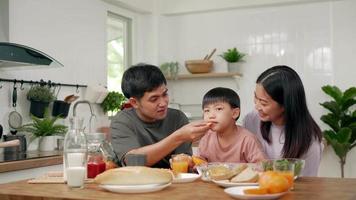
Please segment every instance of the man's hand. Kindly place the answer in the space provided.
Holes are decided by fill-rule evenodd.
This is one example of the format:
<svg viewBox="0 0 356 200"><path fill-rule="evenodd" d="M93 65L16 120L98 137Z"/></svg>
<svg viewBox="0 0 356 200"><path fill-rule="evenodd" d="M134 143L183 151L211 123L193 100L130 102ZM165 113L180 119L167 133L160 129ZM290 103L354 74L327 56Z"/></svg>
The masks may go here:
<svg viewBox="0 0 356 200"><path fill-rule="evenodd" d="M193 142L199 140L210 128L211 124L210 122L202 121L197 121L187 124L176 131L175 134L178 134L180 138L184 141L189 141Z"/></svg>

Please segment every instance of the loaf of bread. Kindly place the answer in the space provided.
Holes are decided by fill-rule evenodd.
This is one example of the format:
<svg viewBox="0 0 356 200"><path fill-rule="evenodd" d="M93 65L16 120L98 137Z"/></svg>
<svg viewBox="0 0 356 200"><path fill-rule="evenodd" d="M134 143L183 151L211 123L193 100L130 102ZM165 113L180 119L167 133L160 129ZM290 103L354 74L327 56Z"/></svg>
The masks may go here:
<svg viewBox="0 0 356 200"><path fill-rule="evenodd" d="M141 166L131 166L127 167L123 167L108 170L103 173L98 175L93 181L98 184L109 185L134 185L155 184L164 184L169 183L173 180L172 174L169 170L165 169L161 169L145 167Z"/></svg>
<svg viewBox="0 0 356 200"><path fill-rule="evenodd" d="M249 167L246 167L242 172L238 174L234 177L231 180L231 182L241 183L245 183L249 182L250 183L257 182L259 177L258 173Z"/></svg>

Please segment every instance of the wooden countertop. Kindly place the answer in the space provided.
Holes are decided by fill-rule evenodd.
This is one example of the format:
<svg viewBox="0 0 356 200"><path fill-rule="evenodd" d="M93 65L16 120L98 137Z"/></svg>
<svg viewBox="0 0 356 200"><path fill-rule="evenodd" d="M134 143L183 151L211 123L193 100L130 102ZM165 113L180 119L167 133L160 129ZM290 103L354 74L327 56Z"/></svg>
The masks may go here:
<svg viewBox="0 0 356 200"><path fill-rule="evenodd" d="M0 162L0 173L3 172L17 171L18 170L28 169L41 167L54 165L58 165L63 163L63 156L61 155L49 155L42 153L46 156L45 157L33 158L15 161Z"/></svg>
<svg viewBox="0 0 356 200"><path fill-rule="evenodd" d="M233 199L223 191L224 189L210 182L197 181L192 183L173 184L167 188L156 192L141 194L127 194L111 193L100 188L95 184L86 184L84 189L70 189L64 184L29 184L25 181L21 181L4 184L0 184L0 199L14 199L18 200L27 199L35 200L39 199L43 200L66 199L72 200L76 199L91 200L97 199L104 200L123 199L128 200L149 199L156 200L160 199L181 200L216 199ZM289 193L279 198L282 200L303 200L307 199L318 200L331 200L356 199L356 179L324 178L312 177L298 179L295 183L295 189Z"/></svg>

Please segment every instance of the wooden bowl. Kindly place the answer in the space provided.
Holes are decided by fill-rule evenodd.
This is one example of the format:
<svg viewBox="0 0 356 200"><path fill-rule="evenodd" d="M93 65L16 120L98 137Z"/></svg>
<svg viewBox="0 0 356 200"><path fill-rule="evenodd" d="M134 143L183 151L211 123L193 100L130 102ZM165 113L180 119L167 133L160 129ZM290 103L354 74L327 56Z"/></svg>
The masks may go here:
<svg viewBox="0 0 356 200"><path fill-rule="evenodd" d="M213 61L211 60L187 60L186 62L185 60L185 65L188 71L193 74L198 73L207 73L211 71L213 66Z"/></svg>

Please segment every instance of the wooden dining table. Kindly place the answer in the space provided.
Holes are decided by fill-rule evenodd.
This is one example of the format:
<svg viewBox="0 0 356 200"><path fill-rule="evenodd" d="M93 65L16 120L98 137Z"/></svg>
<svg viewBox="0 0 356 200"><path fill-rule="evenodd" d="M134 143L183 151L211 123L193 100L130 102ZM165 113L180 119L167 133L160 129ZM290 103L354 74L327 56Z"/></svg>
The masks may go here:
<svg viewBox="0 0 356 200"><path fill-rule="evenodd" d="M70 200L74 199L93 200L113 200L117 199L132 200L144 199L151 200L159 200L163 199L178 200L216 199L234 199L225 193L223 188L211 182L205 182L200 180L189 183L175 183L164 189L163 190L149 193L133 194L112 193L101 188L94 183L86 183L83 189L77 188L73 189L64 184L30 184L25 180L22 181L3 184L0 184L0 200L35 200L39 199L43 200L66 199ZM282 200L356 200L356 179L346 178L342 179L338 178L306 177L302 177L295 181L294 190L289 192L280 198Z"/></svg>

